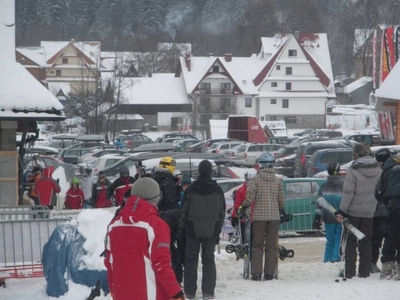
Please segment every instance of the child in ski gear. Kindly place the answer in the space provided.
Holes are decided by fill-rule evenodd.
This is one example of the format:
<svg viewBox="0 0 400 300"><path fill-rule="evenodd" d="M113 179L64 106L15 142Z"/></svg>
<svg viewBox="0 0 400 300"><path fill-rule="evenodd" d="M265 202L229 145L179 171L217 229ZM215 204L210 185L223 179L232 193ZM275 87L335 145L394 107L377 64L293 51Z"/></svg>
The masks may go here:
<svg viewBox="0 0 400 300"><path fill-rule="evenodd" d="M171 157L164 157L160 159L158 168L155 169L151 177L159 183L160 195L160 199L157 205L160 211L178 208L179 194L177 194L177 186L176 188L177 178L172 174L175 170L176 165L176 161Z"/></svg>
<svg viewBox="0 0 400 300"><path fill-rule="evenodd" d="M238 208L241 206L244 201L246 197L247 185L249 181L257 175L257 173L254 169L254 171L249 171L245 173L245 181L238 189L235 195L234 200L234 207L233 207L231 216L232 218L231 222L233 227L234 227L235 222L239 223L237 212ZM241 232L243 233L245 232L245 219L240 220ZM243 234L241 236L242 240L242 244L243 244L245 239L245 235Z"/></svg>
<svg viewBox="0 0 400 300"><path fill-rule="evenodd" d="M396 280L400 280L400 154L398 153L390 156L384 164L383 169L388 171L386 178L387 181L386 186L386 194L391 198L385 208L388 210L388 225L385 240L382 249L382 258L381 256L382 267L381 278L393 278ZM393 269L395 268L397 275L394 275Z"/></svg>
<svg viewBox="0 0 400 300"><path fill-rule="evenodd" d="M40 203L37 192L36 193L35 186L36 182L42 177L42 171L40 167L34 167L32 171L32 174L28 181L28 186L30 186L29 193L29 197L33 200L35 205L40 205Z"/></svg>
<svg viewBox="0 0 400 300"><path fill-rule="evenodd" d="M372 156L371 150L369 146L362 143L357 143L353 149L353 156L354 160L350 168L348 169L343 188L343 194L339 212L337 218L340 223L344 216L348 216L349 221L367 237L358 241L354 235L348 235L345 253L345 269L344 276L349 279L356 275L357 247L358 249L360 258L359 262L358 271L358 277L367 277L370 275L371 259L371 242L373 223L373 216L376 209L376 200L374 194L375 185L381 173L381 169L378 163Z"/></svg>
<svg viewBox="0 0 400 300"><path fill-rule="evenodd" d="M163 300L170 299L186 299L177 281L171 265L170 246L170 234L168 226L158 215L158 210L156 205L159 195L158 185L153 179L146 177L138 180L133 184L130 197L126 201L125 205L109 224L106 237L105 265L108 272L108 279L110 290L114 300L147 299Z"/></svg>
<svg viewBox="0 0 400 300"><path fill-rule="evenodd" d="M184 194L184 204L182 208L179 223L179 227L180 231L185 233L186 243L186 254L184 276L184 289L188 299L194 299L197 289L197 272L199 255L201 246L201 259L203 267L201 290L202 288L203 299L213 299L216 283L216 269L214 253L215 246L218 242L220 233L223 225L226 211L226 207L224 194L220 186L211 178L212 168L212 164L207 160L202 160L198 167L199 176L186 190Z"/></svg>
<svg viewBox="0 0 400 300"><path fill-rule="evenodd" d="M122 149L120 150L124 149L124 144L120 141L122 140L118 139L114 142L114 146L115 146L117 150Z"/></svg>
<svg viewBox="0 0 400 300"><path fill-rule="evenodd" d="M120 177L114 180L114 181L108 189L107 194L107 199L111 199L111 196L114 195L115 203L116 206L121 206L124 200L124 195L126 191L130 190L132 186L135 181L134 177L130 176L129 170L126 166L122 166L119 171Z"/></svg>
<svg viewBox="0 0 400 300"><path fill-rule="evenodd" d="M256 177L248 182L246 196L242 206L244 208L249 208L252 203L254 203L252 221L251 270L252 276L252 280L256 281L260 281L263 272L265 280L272 280L277 262L278 244L278 231L280 223L280 211L284 209L283 185L281 179L277 178L272 168L275 161L274 157L270 152L265 152L259 158L259 166L260 168ZM265 259L263 265L263 258L265 252Z"/></svg>
<svg viewBox="0 0 400 300"><path fill-rule="evenodd" d="M183 205L184 193L189 185L192 184L192 181L190 177L184 176L180 182L181 191L180 192L179 202L178 203L179 207L183 207Z"/></svg>
<svg viewBox="0 0 400 300"><path fill-rule="evenodd" d="M338 262L341 260L339 251L341 239L342 226L337 221L334 216L325 210L322 210L322 214L325 225L326 237L326 243L324 257L323 262ZM340 176L340 165L336 162L330 162L327 166L328 177L326 182L322 184L319 190L318 196L325 198L329 204L333 206L338 211L342 197L343 185L343 181Z"/></svg>
<svg viewBox="0 0 400 300"><path fill-rule="evenodd" d="M105 177L105 175L104 171L100 171L98 174L98 178L97 182L93 184L92 189L93 208L100 208L109 207L113 206L111 201L107 196L107 190L111 185L111 183L109 179Z"/></svg>
<svg viewBox="0 0 400 300"><path fill-rule="evenodd" d="M34 188L39 200L40 205L48 206L51 210L57 203L56 204L57 195L55 195L61 191L59 184L58 183L58 182L50 177L45 176L41 175L39 179L39 180L36 181Z"/></svg>
<svg viewBox="0 0 400 300"><path fill-rule="evenodd" d="M92 192L93 178L91 174L91 169L86 168L86 170L83 166L79 166L79 174L76 175L80 182L80 187L82 190L84 194L84 208L88 208L92 207L91 199L92 195Z"/></svg>
<svg viewBox="0 0 400 300"><path fill-rule="evenodd" d="M64 206L65 209L81 209L83 208L84 200L84 194L82 190L79 186L79 179L75 177L71 180L71 185L70 189L66 192Z"/></svg>

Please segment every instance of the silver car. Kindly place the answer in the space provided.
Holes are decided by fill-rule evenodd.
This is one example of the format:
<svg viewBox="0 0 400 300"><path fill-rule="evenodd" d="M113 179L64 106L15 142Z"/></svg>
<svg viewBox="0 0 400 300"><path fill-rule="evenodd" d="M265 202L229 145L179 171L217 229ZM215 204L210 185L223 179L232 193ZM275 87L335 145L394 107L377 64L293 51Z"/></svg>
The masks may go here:
<svg viewBox="0 0 400 300"><path fill-rule="evenodd" d="M233 161L234 165L239 166L253 167L255 165L256 161L262 153L267 152L273 152L278 150L284 146L281 144L245 144L237 147L234 163Z"/></svg>

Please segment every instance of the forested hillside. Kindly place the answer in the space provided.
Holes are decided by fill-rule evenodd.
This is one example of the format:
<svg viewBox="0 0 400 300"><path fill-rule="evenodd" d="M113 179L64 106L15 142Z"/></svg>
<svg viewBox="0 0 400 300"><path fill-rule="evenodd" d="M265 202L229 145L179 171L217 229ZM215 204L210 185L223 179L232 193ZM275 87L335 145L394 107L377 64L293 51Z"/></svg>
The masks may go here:
<svg viewBox="0 0 400 300"><path fill-rule="evenodd" d="M206 55L210 53L221 55L228 52L236 56L247 56L258 51L261 36L271 36L278 32L290 32L295 31L328 33L333 67L335 75L351 73L353 65L352 59L354 28L373 28L379 24L400 24L400 0L217 0L16 0L17 46L38 46L41 40L98 40L102 42L102 50L155 51L157 42L191 42L194 55Z"/></svg>

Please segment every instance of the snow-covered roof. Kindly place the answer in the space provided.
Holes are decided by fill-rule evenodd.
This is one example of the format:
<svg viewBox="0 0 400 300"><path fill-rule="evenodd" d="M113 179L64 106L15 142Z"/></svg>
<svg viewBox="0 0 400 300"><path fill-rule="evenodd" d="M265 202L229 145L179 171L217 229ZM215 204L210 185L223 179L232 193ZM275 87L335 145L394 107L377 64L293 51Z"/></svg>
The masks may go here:
<svg viewBox="0 0 400 300"><path fill-rule="evenodd" d="M48 82L48 88L50 92L54 95L58 95L57 94L60 90L65 94L63 95L68 95L71 91L70 83L68 82Z"/></svg>
<svg viewBox="0 0 400 300"><path fill-rule="evenodd" d="M43 47L19 47L15 49L17 51L34 62L40 66L44 67L48 65L47 62L45 52ZM24 62L20 61L21 64L24 65Z"/></svg>
<svg viewBox="0 0 400 300"><path fill-rule="evenodd" d="M129 78L121 78L122 84L123 87L125 83L126 88L121 90L121 94L124 100L124 104L148 104L152 105L157 104L189 104L188 96L185 91L184 83L182 78L174 77L171 73L170 76L158 76L147 78L136 78L133 80Z"/></svg>
<svg viewBox="0 0 400 300"><path fill-rule="evenodd" d="M30 119L37 120L60 120L64 119L63 106L54 95L53 95L20 64L15 61L15 10L14 1L2 1L1 5L0 20L0 35L2 39L0 46L0 120L7 120Z"/></svg>
<svg viewBox="0 0 400 300"><path fill-rule="evenodd" d="M260 54L259 55L268 57L269 56L273 54L288 40L289 36L288 34L275 34L274 37L262 37L261 40Z"/></svg>
<svg viewBox="0 0 400 300"><path fill-rule="evenodd" d="M137 69L137 63L140 53L136 52L119 52L101 51L101 59L100 68L102 72L107 71L112 71L115 69L119 69L123 72L127 71L127 70L133 63Z"/></svg>
<svg viewBox="0 0 400 300"><path fill-rule="evenodd" d="M345 94L349 94L362 87L371 82L372 82L372 77L365 76L358 79L347 85L343 88L343 91Z"/></svg>
<svg viewBox="0 0 400 300"><path fill-rule="evenodd" d="M396 102L400 100L400 62L395 65L379 88L375 92L374 97L378 98L375 107L376 111L390 110L390 107L385 107L384 104L387 103Z"/></svg>

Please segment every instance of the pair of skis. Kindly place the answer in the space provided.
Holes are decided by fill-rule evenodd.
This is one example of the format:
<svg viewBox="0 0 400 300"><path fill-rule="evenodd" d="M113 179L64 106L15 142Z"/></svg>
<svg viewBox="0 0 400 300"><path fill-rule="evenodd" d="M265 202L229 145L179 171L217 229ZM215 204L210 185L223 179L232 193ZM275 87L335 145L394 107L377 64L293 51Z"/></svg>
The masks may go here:
<svg viewBox="0 0 400 300"><path fill-rule="evenodd" d="M363 233L353 225L351 223L348 218L344 217L341 221L342 226L347 229L343 232L342 232L340 249L341 259L339 266L339 271L338 278L334 280L339 283L339 277L343 277L342 281L347 281L345 271L343 267L345 260L345 250L347 242L348 234L349 232L355 236L358 240L362 240L367 236ZM336 217L335 212L337 211L326 199L322 197L318 197L317 202L320 206L333 216Z"/></svg>

